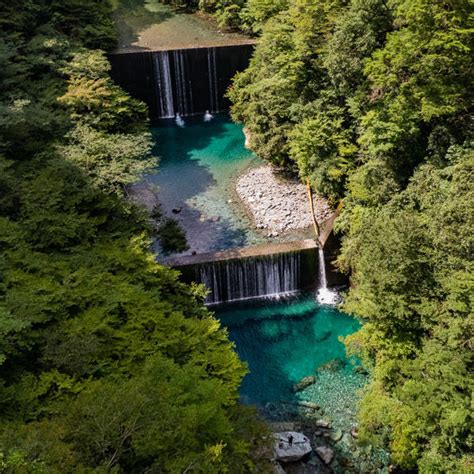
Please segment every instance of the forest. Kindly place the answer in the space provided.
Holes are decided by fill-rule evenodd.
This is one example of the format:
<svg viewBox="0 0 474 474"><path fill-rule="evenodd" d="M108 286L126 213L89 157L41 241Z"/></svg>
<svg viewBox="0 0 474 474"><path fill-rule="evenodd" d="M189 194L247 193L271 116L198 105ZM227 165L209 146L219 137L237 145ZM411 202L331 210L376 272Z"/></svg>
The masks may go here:
<svg viewBox="0 0 474 474"><path fill-rule="evenodd" d="M237 356L225 330L203 304L205 292L201 286L181 284L176 271L156 263L149 247L154 232L143 210L127 199L128 187L156 165L145 105L129 96L112 81L106 52L113 48L117 39L111 15L115 2L92 0L0 0L0 110L0 472L268 472L264 456L266 428L251 408L238 404L238 388L247 369ZM364 319L363 329L345 339L348 352L359 357L372 376L359 405L360 442L385 447L400 472L469 473L474 471L473 369L474 365L473 262L474 197L473 94L473 3L469 0L170 0L173 7L213 14L219 24L259 38L249 68L237 74L229 91L232 119L245 125L253 152L278 168L295 174L343 210L335 224L343 243L337 266L352 279L343 309Z"/></svg>

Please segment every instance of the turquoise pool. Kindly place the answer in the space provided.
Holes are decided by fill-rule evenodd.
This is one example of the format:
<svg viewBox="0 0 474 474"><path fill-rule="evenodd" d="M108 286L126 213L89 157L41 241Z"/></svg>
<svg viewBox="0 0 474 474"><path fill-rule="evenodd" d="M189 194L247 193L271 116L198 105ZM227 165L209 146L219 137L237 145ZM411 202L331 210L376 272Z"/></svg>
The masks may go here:
<svg viewBox="0 0 474 474"><path fill-rule="evenodd" d="M184 127L177 126L174 120L161 120L152 127L152 133L156 144L155 153L161 158L157 172L146 177L146 181L159 186L159 199L165 213L179 220L186 232L191 251L204 252L262 243L265 239L254 231L248 217L239 207L233 191L235 178L247 168L262 163L255 155L244 147L244 137L241 126L232 122L227 114L216 114L211 122L204 122L202 116L186 117ZM178 214L173 214L173 209L182 209Z"/></svg>
<svg viewBox="0 0 474 474"><path fill-rule="evenodd" d="M357 361L346 358L345 348L340 338L356 332L360 326L359 321L329 306L321 306L315 302L314 296L278 302L264 301L240 307L236 306L216 311L216 315L228 330L230 339L235 343L236 349L242 360L248 362L249 372L240 388L243 402L264 406L270 402L275 403L299 399L316 401L324 405L324 393L321 383L327 384L329 379L333 381L340 380L342 384L364 384L356 369ZM319 381L315 385L295 394L292 389L302 378L314 374ZM334 395L327 392L328 397Z"/></svg>

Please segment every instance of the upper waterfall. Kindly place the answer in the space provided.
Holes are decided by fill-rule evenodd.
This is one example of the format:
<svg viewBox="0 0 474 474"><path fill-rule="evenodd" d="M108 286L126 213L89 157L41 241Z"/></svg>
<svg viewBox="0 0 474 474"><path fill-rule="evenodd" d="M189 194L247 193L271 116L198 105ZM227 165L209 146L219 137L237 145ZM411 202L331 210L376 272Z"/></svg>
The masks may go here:
<svg viewBox="0 0 474 474"><path fill-rule="evenodd" d="M151 118L171 118L179 114L184 117L192 115L203 114L207 110L213 113L226 110L230 104L225 95L234 75L247 67L253 51L253 44L242 44L240 45L193 48L114 54L110 55L112 70L112 76L117 83L134 97L147 103Z"/></svg>

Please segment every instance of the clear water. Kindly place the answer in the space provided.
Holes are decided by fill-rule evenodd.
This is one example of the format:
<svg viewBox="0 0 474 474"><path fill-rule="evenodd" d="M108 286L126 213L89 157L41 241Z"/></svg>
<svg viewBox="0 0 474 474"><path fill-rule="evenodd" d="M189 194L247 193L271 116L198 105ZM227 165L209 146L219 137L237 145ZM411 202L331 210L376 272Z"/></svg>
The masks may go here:
<svg viewBox="0 0 474 474"><path fill-rule="evenodd" d="M174 120L163 120L156 123L152 130L156 145L155 153L160 157L160 163L156 174L147 176L145 180L159 186L159 198L165 213L178 219L186 231L190 248L187 253L194 251L199 253L255 244L264 242L264 238L256 233L243 209L239 207L237 197L234 193L234 179L247 168L261 163L259 159L244 146L244 137L241 126L232 122L227 114L216 114L211 121L205 122L204 116L188 117L184 119L184 127L177 126ZM173 208L182 208L178 215L172 213Z"/></svg>
<svg viewBox="0 0 474 474"><path fill-rule="evenodd" d="M262 302L243 307L236 306L216 311L216 315L228 329L230 339L235 343L236 349L242 360L248 362L249 370L241 387L242 401L263 406L268 403L297 400L301 398L315 401L326 406L334 402L331 397L341 401L341 393L328 393L344 389L343 385L351 386L355 376L354 367L357 361L346 358L344 344L338 339L357 331L360 326L359 321L331 307L317 304L313 296L280 302ZM292 386L306 376L315 375L320 378L319 369L330 362L332 366L329 378L342 386L324 390L315 394L322 385L318 381L314 386L298 394L293 393ZM321 378L327 386L328 374ZM357 377L357 388L361 385L360 377ZM354 396L355 387L349 395Z"/></svg>

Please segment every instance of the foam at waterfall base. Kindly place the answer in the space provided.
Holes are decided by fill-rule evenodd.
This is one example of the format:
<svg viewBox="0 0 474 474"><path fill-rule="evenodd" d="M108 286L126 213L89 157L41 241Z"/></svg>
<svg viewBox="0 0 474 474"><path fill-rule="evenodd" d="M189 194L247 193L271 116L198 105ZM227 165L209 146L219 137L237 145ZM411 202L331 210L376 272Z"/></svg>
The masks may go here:
<svg viewBox="0 0 474 474"><path fill-rule="evenodd" d="M317 299L318 304L326 305L335 306L341 302L340 294L335 290L330 289L326 287L318 288Z"/></svg>

